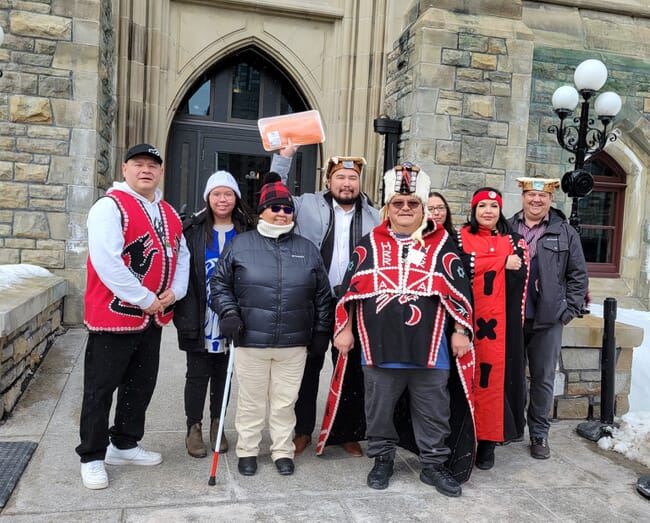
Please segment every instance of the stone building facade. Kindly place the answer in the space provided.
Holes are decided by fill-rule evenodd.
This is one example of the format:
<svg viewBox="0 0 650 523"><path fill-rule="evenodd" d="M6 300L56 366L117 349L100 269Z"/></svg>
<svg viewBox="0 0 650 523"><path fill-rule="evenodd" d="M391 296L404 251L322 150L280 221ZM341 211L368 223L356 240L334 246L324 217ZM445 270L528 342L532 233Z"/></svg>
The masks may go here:
<svg viewBox="0 0 650 523"><path fill-rule="evenodd" d="M422 166L437 187L449 197L457 224L465 219L471 190L487 183L503 190L508 214L519 207L518 176L558 176L570 168L569 155L561 150L547 130L554 120L549 101L554 88L571 81L572 69L585 58L598 58L607 64L611 76L606 87L622 95L625 106L616 123L618 138L606 151L625 174L626 185L619 273L614 277L591 277L592 296L612 295L633 306L647 306L650 233L647 197L650 85L650 6L639 0L622 0L608 3L597 0L428 0L359 2L350 0L24 0L0 0L0 23L6 35L0 51L0 193L0 263L31 263L45 267L68 281L62 321L72 324L81 322L85 281L86 236L85 221L88 209L120 173L121 156L127 146L142 141L156 144L169 157L178 140L173 127L189 96L216 66L245 49L253 49L295 86L305 106L321 111L327 139L317 150L320 166L332 154L364 154L369 161L363 188L378 201L383 163L383 137L373 132L373 120L382 115L402 122L398 160L411 160ZM175 172L166 160L168 182L181 185L192 173ZM236 130L252 127L239 121L228 124ZM568 210L568 204L561 196L558 204Z"/></svg>

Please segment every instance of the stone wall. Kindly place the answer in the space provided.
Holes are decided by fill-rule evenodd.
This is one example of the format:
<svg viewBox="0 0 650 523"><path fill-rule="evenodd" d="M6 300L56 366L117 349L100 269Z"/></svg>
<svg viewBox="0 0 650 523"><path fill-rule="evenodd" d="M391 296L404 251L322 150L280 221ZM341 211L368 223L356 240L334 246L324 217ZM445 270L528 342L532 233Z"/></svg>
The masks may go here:
<svg viewBox="0 0 650 523"><path fill-rule="evenodd" d="M54 275L47 277L31 277L8 289L2 288L2 303L0 307L0 419L5 418L11 411L28 384L31 377L57 335L60 334L63 309L63 300L66 290L66 281Z"/></svg>
<svg viewBox="0 0 650 523"><path fill-rule="evenodd" d="M484 15L460 14L430 7L402 35L388 56L386 95L386 111L389 116L401 120L403 125L399 158L417 163L430 175L433 188L444 189L456 223L464 222L468 213L471 194L477 187L489 185L504 191L516 177L525 174L526 120L529 103L530 73L533 53L532 34L520 21Z"/></svg>
<svg viewBox="0 0 650 523"><path fill-rule="evenodd" d="M573 320L564 330L561 356L556 374L553 416L558 419L600 419L601 372L601 352L603 332L603 319L590 316ZM617 322L615 328L617 353L615 377L615 415L620 416L629 411L628 395L630 391L633 348L640 346L643 340L643 329Z"/></svg>
<svg viewBox="0 0 650 523"><path fill-rule="evenodd" d="M110 98L111 93L99 86L100 70L100 8L110 9L110 0L42 0L38 2L19 2L0 0L0 22L6 35L0 50L0 62L4 75L0 80L0 264L28 263L40 266L65 276L69 282L70 295L66 301L64 320L73 324L81 321L82 297L85 281L86 236L85 221L88 209L97 196L97 176L107 170L106 152L110 138L110 109L104 101L101 122L108 130L97 136L99 99ZM102 59L109 61L112 55L109 46L103 45ZM110 85L112 68L105 68L101 72ZM106 22L101 33L105 36Z"/></svg>

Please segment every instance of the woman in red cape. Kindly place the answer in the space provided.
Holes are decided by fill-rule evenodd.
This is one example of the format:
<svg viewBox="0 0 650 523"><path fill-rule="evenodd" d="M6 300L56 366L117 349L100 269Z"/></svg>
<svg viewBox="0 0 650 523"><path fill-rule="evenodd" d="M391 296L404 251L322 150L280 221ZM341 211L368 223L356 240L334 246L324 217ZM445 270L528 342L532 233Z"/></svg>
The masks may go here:
<svg viewBox="0 0 650 523"><path fill-rule="evenodd" d="M471 201L471 219L458 233L458 243L466 270L472 282L474 306L474 323L476 360L474 384L476 430L478 443L476 464L479 469L490 469L494 464L494 450L497 442L505 442L522 438L525 424L524 412L526 392L523 341L523 326L528 268L528 253L526 243L520 235L510 231L502 211L502 198L500 192L490 187L477 189Z"/></svg>

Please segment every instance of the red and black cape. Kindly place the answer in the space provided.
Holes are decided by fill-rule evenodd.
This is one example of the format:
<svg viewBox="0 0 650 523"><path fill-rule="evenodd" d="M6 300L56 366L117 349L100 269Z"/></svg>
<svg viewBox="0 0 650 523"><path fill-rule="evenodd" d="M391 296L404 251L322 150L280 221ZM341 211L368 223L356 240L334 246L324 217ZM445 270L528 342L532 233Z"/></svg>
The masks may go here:
<svg viewBox="0 0 650 523"><path fill-rule="evenodd" d="M433 297L438 303L434 317L424 319L423 324L429 325L430 350L426 357L425 365L433 367L442 336L448 336L448 329L455 321L473 331L470 285L455 245L444 229L431 222L423 234L424 246L413 242L409 248L423 252L423 263L410 265L407 272L399 262L402 244L396 241L385 221L363 238L355 250L343 284L346 292L337 305L335 335L350 321L357 321L354 330L367 364L373 364L367 333L375 327L367 324L371 320L358 313L353 316L349 314L349 306L356 302L360 306L368 298L399 296ZM461 358L455 358L450 354L451 369L449 382L452 415L451 424L452 433L446 442L452 451L448 466L458 481L467 481L474 461L475 437L473 414L473 402L474 352L470 351ZM316 454L321 454L337 419L348 366L357 366L361 363L351 353L346 357L339 357L333 376ZM408 406L408 394L404 395L396 408L395 422L400 438L399 445L417 453Z"/></svg>
<svg viewBox="0 0 650 523"><path fill-rule="evenodd" d="M503 234L480 227L476 233L470 232L470 226L465 226L459 232L459 245L463 262L472 282L474 309L474 341L476 356L474 400L477 440L500 442L520 439L523 435L525 420L524 414L526 389L523 338L523 329L528 271L528 253L524 239L516 233ZM520 270L505 270L506 257L513 254L519 255L523 262Z"/></svg>

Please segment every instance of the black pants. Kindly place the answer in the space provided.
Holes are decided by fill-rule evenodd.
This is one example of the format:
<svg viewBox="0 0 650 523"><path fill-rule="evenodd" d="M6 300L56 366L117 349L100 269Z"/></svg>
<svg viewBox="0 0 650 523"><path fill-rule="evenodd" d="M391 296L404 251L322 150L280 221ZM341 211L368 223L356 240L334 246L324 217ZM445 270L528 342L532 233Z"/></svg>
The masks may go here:
<svg viewBox="0 0 650 523"><path fill-rule="evenodd" d="M80 421L80 436L81 442L76 451L84 462L104 459L109 440L119 449L134 448L144 435L145 414L155 388L159 365L159 355L162 330L153 323L141 333L89 333L85 354L84 369L84 390ZM117 399L114 424L109 430L109 418L113 394L117 388Z"/></svg>
<svg viewBox="0 0 650 523"><path fill-rule="evenodd" d="M219 418L222 404L228 365L228 354L222 353L210 353L203 351L201 352L187 352L187 367L184 397L186 419L188 428L197 423L202 423L205 401L208 385L210 385L210 420Z"/></svg>
<svg viewBox="0 0 650 523"><path fill-rule="evenodd" d="M295 431L296 434L302 434L311 435L315 427L317 404L317 400L320 376L320 373L324 364L325 354L321 355L313 355L308 353L306 360L304 372L299 392L298 400L295 405L296 422Z"/></svg>

